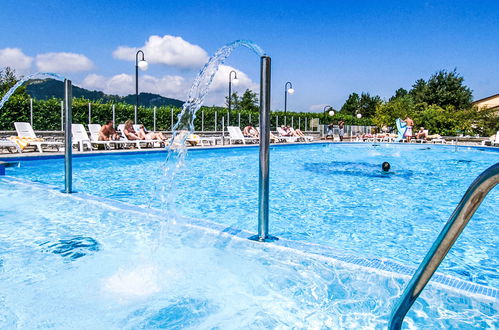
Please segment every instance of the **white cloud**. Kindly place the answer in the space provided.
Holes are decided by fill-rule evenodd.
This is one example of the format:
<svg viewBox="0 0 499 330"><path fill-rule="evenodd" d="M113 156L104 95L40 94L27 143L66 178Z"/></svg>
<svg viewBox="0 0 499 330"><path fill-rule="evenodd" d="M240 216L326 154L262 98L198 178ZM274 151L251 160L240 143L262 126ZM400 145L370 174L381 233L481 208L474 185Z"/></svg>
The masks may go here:
<svg viewBox="0 0 499 330"><path fill-rule="evenodd" d="M53 52L53 53L38 54L36 57L36 65L39 71L60 73L67 72L79 72L91 70L94 66L91 60L84 55L80 54L61 52L57 53Z"/></svg>
<svg viewBox="0 0 499 330"><path fill-rule="evenodd" d="M141 75L139 78L139 91L152 93L185 101L193 80L177 75L167 75L160 77L156 77L149 75ZM204 104L208 106L225 104L225 98L228 94L228 82L229 72L233 70L237 72L237 76L239 81L237 85L233 84L232 90L241 95L247 88L259 93L258 85L253 82L245 73L226 65L221 65L213 80L213 82L205 100ZM95 74L90 74L84 78L81 84L83 88L101 90L107 94L127 95L135 93L135 76L123 73L111 77L107 77Z"/></svg>
<svg viewBox="0 0 499 330"><path fill-rule="evenodd" d="M139 91L159 94L168 97L180 99L182 100L186 98L187 92L189 87L184 78L180 76L173 76L169 75L159 78L148 75L139 76ZM122 73L109 78L95 74L91 74L84 78L81 86L85 88L92 89L101 90L107 94L116 94L122 96L135 93L135 77L131 75Z"/></svg>
<svg viewBox="0 0 499 330"><path fill-rule="evenodd" d="M232 84L232 92L237 92L241 97L244 92L247 89L253 90L254 92L259 93L259 84L254 83L245 73L227 65L220 65L219 69L214 78L211 86L207 96L205 100L205 105L225 105L225 97L228 96L228 84L229 74L232 70L236 71L238 80L238 85Z"/></svg>
<svg viewBox="0 0 499 330"><path fill-rule="evenodd" d="M310 112L323 112L325 107L327 106L331 106L328 104L315 104L310 106L309 109Z"/></svg>
<svg viewBox="0 0 499 330"><path fill-rule="evenodd" d="M33 60L33 58L24 54L21 49L17 48L5 48L0 50L0 67L10 67L21 73L25 73L30 70Z"/></svg>
<svg viewBox="0 0 499 330"><path fill-rule="evenodd" d="M156 35L152 35L140 49L144 52L145 60L151 63L165 64L170 66L182 68L201 68L209 58L205 50L199 46L191 44L180 37L165 35L162 37ZM134 47L120 46L113 53L114 58L130 61L135 61L136 53L139 49Z"/></svg>

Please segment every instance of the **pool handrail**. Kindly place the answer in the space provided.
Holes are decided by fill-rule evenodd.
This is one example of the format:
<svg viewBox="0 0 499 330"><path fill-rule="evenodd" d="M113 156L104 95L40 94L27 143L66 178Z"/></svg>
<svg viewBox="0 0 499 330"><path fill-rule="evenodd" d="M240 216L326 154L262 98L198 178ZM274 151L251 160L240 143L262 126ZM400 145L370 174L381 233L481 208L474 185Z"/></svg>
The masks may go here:
<svg viewBox="0 0 499 330"><path fill-rule="evenodd" d="M410 281L396 305L392 313L389 325L390 330L397 329L401 329L402 324L405 316L451 248L489 191L493 189L499 182L499 163L496 163L480 174L471 184L454 211L431 248Z"/></svg>

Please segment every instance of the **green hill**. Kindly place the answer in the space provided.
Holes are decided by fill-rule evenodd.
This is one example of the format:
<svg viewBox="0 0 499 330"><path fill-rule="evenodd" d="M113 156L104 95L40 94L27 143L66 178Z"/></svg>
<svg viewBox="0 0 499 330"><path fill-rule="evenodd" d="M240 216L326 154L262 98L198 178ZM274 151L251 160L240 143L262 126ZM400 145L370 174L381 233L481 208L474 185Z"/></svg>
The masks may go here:
<svg viewBox="0 0 499 330"><path fill-rule="evenodd" d="M43 80L32 80L27 84L26 91L32 98L37 99L61 98L62 99L64 95L64 91L63 82L52 79L47 79ZM100 91L92 91L73 85L73 97L80 98L85 98L92 101L111 102L122 102L135 105L135 94L131 94L123 97L116 95L108 95ZM169 106L180 107L183 105L183 101L178 100L161 96L161 95L149 93L140 93L139 101L141 106L151 107L154 106Z"/></svg>

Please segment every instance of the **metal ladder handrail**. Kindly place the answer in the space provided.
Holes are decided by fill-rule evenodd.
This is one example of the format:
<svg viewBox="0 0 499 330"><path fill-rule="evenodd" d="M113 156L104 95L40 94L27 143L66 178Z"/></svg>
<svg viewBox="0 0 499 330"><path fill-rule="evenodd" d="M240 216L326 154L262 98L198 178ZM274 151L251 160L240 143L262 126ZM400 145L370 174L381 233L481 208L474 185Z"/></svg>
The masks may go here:
<svg viewBox="0 0 499 330"><path fill-rule="evenodd" d="M390 320L389 329L401 329L404 317L428 282L475 212L490 190L499 183L499 163L496 163L478 176L469 187L458 205L444 227L436 240L410 281L394 309Z"/></svg>

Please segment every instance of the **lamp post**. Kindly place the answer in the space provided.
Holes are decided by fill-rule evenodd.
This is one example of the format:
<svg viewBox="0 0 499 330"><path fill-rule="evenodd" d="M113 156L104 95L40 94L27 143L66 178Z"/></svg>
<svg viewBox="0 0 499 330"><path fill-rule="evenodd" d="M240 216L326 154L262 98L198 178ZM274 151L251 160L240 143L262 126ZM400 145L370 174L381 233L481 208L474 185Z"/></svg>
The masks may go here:
<svg viewBox="0 0 499 330"><path fill-rule="evenodd" d="M229 72L229 90L228 109L228 121L230 120L231 102L231 93L232 77L232 73L234 73L234 84L236 85L238 84L238 80L236 71L233 70ZM229 126L229 121L228 124Z"/></svg>
<svg viewBox="0 0 499 330"><path fill-rule="evenodd" d="M327 122L327 117L326 113L327 109L331 109L331 111L329 111L329 115L332 116L334 116L335 113L333 108L331 107L333 106L327 105L326 105L323 110L324 118L324 123L326 126Z"/></svg>
<svg viewBox="0 0 499 330"><path fill-rule="evenodd" d="M142 50L138 50L136 54L136 104L134 114L134 121L137 125L138 118L137 113L139 105L138 81L138 74L139 68L143 71L147 70L149 64L145 61L144 57L144 53ZM142 56L140 57L142 58L139 62L139 52Z"/></svg>
<svg viewBox="0 0 499 330"><path fill-rule="evenodd" d="M285 85L285 101L284 112L284 116L286 116L287 110L287 95L288 93L292 95L294 92L294 90L292 86L292 83L288 81ZM289 88L288 86L289 84Z"/></svg>

